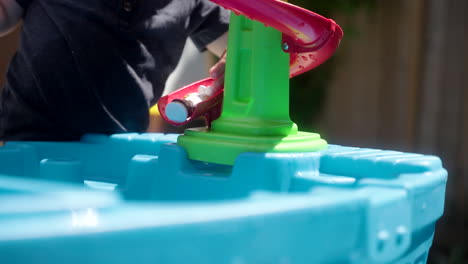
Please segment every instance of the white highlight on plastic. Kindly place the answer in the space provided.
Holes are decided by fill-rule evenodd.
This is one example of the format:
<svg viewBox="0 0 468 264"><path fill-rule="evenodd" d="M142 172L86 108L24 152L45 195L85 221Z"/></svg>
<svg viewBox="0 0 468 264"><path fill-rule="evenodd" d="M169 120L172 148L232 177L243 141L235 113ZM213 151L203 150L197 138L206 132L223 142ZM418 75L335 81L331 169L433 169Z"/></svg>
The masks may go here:
<svg viewBox="0 0 468 264"><path fill-rule="evenodd" d="M99 225L98 215L95 209L91 208L88 208L84 210L76 210L72 211L72 226L75 227L95 227Z"/></svg>
<svg viewBox="0 0 468 264"><path fill-rule="evenodd" d="M212 87L210 86L199 85L198 92L200 96L201 97L205 99L206 99L211 96L212 96L214 92Z"/></svg>

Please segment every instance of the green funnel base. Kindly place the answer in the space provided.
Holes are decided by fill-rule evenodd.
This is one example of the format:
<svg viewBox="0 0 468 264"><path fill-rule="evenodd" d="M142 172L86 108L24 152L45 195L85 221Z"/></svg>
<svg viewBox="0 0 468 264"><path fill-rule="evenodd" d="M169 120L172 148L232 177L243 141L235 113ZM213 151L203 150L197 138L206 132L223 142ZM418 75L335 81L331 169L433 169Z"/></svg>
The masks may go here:
<svg viewBox="0 0 468 264"><path fill-rule="evenodd" d="M178 144L186 149L190 159L213 163L229 165L233 165L238 155L244 152L256 152L265 153L269 152L280 153L312 152L327 148L327 142L319 137L321 136L316 133L298 132L295 134L284 137L278 136L251 136L220 133L209 131L205 128L194 128L186 130L184 135L179 136L178 140Z"/></svg>

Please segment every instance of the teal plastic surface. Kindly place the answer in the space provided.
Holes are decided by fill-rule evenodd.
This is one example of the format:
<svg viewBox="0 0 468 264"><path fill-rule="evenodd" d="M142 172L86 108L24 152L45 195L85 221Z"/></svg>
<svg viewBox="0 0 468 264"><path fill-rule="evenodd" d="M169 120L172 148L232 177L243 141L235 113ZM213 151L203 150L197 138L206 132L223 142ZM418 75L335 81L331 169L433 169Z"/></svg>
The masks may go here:
<svg viewBox="0 0 468 264"><path fill-rule="evenodd" d="M189 160L184 149L175 144L178 135L146 134L122 134L112 136L88 135L80 142L10 142L0 149L0 263L100 263L201 263L206 264L269 263L350 263L426 263L436 224L443 212L447 174L438 157L390 151L354 148L330 145L326 150L309 153L242 153L233 166L212 164Z"/></svg>

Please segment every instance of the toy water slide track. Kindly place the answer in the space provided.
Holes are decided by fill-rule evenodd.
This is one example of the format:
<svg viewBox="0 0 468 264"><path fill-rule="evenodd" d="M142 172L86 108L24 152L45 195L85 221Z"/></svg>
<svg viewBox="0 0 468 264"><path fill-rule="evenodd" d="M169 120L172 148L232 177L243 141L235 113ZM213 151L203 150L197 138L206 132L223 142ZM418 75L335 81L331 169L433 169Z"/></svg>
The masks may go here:
<svg viewBox="0 0 468 264"><path fill-rule="evenodd" d="M302 8L279 0L210 0L223 7L232 11L237 15L242 15L252 20L258 21L281 32L282 34L282 50L290 54L290 78L299 75L312 69L320 65L333 55L343 36L343 31L334 21ZM201 116L205 116L209 125L215 119L221 114L221 106L223 98L223 89L217 91L205 101L197 105L192 113L185 121L179 122L169 119L166 113L166 105L177 99L182 99L191 93L197 92L199 85L209 86L213 83L213 79L207 78L181 88L161 98L158 104L159 111L164 120L173 125L180 126L186 124L195 119Z"/></svg>

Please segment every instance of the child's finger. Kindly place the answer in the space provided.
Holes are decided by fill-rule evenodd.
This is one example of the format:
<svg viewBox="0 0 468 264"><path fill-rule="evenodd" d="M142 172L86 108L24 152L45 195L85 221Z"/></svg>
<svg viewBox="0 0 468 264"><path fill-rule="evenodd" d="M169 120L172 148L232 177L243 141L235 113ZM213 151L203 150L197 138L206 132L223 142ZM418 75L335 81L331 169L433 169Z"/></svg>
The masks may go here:
<svg viewBox="0 0 468 264"><path fill-rule="evenodd" d="M220 75L224 74L225 68L225 62L221 61L220 61L214 65L210 70L209 72L211 77L215 79L219 78Z"/></svg>
<svg viewBox="0 0 468 264"><path fill-rule="evenodd" d="M215 80L212 85L213 91L214 92L218 91L218 90L223 88L224 84L224 73L216 79Z"/></svg>
<svg viewBox="0 0 468 264"><path fill-rule="evenodd" d="M225 54L224 52L220 59L209 71L210 76L215 79L220 78L218 77L225 73L226 56L226 52Z"/></svg>

